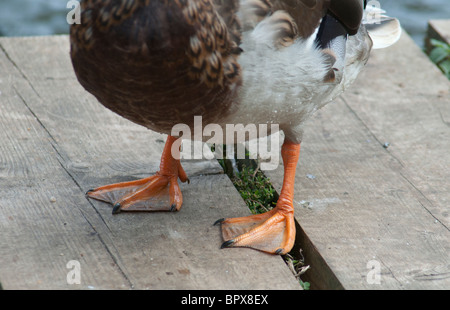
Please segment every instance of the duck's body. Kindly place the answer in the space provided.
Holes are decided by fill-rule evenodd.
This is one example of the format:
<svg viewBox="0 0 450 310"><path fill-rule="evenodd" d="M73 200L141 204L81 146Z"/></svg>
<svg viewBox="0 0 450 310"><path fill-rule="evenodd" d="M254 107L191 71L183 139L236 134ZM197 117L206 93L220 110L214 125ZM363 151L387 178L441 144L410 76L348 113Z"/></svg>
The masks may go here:
<svg viewBox="0 0 450 310"><path fill-rule="evenodd" d="M312 113L332 100L351 84L368 59L372 43L362 23L364 0L125 0L107 1L87 0L82 2L81 24L71 27L71 55L75 71L81 84L109 109L136 123L169 136L162 158L161 170L156 176L130 183L103 187L88 193L91 197L115 204L114 210L179 210L182 200L176 179L188 180L179 162L174 157L172 146L176 139L171 131L176 124L185 124L193 128L195 117L201 116L203 125L216 124L224 128L228 124L278 124L287 136L282 151L285 164L285 187L275 211L249 219L229 219L222 222L224 237L229 242L225 245L248 246L272 253L287 253L293 242L292 172L294 173L300 147L303 123ZM169 191L169 207L154 207L152 198L167 190ZM242 230L244 234L238 237L236 232Z"/></svg>
<svg viewBox="0 0 450 310"><path fill-rule="evenodd" d="M72 27L72 58L79 80L86 89L95 95L102 104L117 113L152 130L169 134L175 124L193 125L194 116L202 116L203 125L211 123L222 125L238 123L245 124L277 123L288 135L291 130L297 132L304 120L313 112L331 100L353 80L343 80L341 73L338 79L323 81L333 68L327 55L316 47L311 37L327 10L325 1L318 1L311 10L303 1L274 1L271 8L266 1L242 1L245 5L239 6L238 1L197 1L154 1L122 0L103 3L95 1L82 2L82 24ZM355 68L346 68L357 73L367 60L370 49L369 37L361 26L359 34L350 38L354 55L348 55L348 59L358 57ZM309 24L304 25L294 19L309 15ZM296 14L291 15L282 9L287 9ZM246 19L239 23L238 15ZM300 141L293 133L290 138Z"/></svg>

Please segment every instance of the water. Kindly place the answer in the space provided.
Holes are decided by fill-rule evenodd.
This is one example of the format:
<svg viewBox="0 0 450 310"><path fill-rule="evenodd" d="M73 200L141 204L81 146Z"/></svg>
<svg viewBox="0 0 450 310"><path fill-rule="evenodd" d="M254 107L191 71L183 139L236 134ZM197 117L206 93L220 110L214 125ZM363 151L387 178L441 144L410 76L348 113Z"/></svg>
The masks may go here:
<svg viewBox="0 0 450 310"><path fill-rule="evenodd" d="M24 36L37 35L68 34L69 27L66 21L66 14L71 10L66 7L69 0L0 0L0 35L7 36ZM389 15L399 18L404 28L420 46L423 46L423 41L426 33L427 25L427 21L431 19L450 19L450 0L380 0L381 7L387 11Z"/></svg>
<svg viewBox="0 0 450 310"><path fill-rule="evenodd" d="M385 11L386 9L388 15L398 18L401 22L402 26L415 41L418 45L423 46L426 33L428 20L435 19L450 19L450 0L380 0L381 6Z"/></svg>
<svg viewBox="0 0 450 310"><path fill-rule="evenodd" d="M71 10L66 8L68 0L0 0L0 35L7 36L21 36L40 35L63 34L67 34L69 30L69 26L66 21L66 14Z"/></svg>

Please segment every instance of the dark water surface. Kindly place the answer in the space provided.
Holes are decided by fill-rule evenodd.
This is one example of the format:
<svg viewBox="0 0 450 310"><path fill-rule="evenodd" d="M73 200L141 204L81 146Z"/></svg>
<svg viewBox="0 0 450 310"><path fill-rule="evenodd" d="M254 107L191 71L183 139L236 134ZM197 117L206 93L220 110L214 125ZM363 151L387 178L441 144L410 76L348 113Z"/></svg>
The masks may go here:
<svg viewBox="0 0 450 310"><path fill-rule="evenodd" d="M71 10L67 8L68 0L0 0L0 35L7 36L20 36L39 35L64 34L68 33L69 27L66 21L66 15ZM422 47L428 20L433 19L450 19L450 0L380 0L381 7L387 11L389 15L399 18L404 28L414 39Z"/></svg>

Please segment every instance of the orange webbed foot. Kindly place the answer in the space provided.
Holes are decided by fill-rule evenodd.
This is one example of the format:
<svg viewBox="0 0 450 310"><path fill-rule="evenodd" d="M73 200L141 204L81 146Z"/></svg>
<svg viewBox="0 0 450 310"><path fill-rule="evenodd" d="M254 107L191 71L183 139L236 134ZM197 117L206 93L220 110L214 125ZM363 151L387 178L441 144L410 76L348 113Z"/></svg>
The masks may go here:
<svg viewBox="0 0 450 310"><path fill-rule="evenodd" d="M237 247L248 247L269 253L283 255L288 253L293 247L295 239L295 225L293 213L285 214L276 208L271 211L261 214L238 218L222 219L214 224L221 224L222 235L225 241L220 248Z"/></svg>
<svg viewBox="0 0 450 310"><path fill-rule="evenodd" d="M178 179L183 182L189 181L185 172L183 169L179 160L174 158L172 154L172 146L176 138L169 136L164 149L161 160L160 171L150 177L139 180L108 185L87 191L86 195L91 198L109 203L113 205L113 215L122 211L176 211L180 210L183 200L181 191L178 183Z"/></svg>
<svg viewBox="0 0 450 310"><path fill-rule="evenodd" d="M295 242L295 237L296 231L295 226L293 201L295 177L296 166L299 158L300 148L300 144L285 141L282 148L282 156L284 164L284 177L282 190L276 206L273 210L262 214L238 218L222 219L214 224L221 224L222 236L225 241L222 245L222 248L233 247L248 247L273 254L278 254L282 255L286 254L292 249Z"/></svg>

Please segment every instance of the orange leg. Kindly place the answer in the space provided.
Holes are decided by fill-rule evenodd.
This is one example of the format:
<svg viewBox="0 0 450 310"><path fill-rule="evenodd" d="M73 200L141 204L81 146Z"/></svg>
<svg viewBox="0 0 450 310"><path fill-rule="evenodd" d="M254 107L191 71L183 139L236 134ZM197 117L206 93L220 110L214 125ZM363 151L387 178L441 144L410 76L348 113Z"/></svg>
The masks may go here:
<svg viewBox="0 0 450 310"><path fill-rule="evenodd" d="M144 179L103 186L93 190L88 191L86 195L91 198L109 203L113 205L113 213L118 213L121 211L178 211L181 207L183 199L181 191L178 184L178 178L183 182L189 181L186 174L181 165L180 160L173 157L172 150L172 145L178 139L169 135L162 154L159 172L152 176Z"/></svg>
<svg viewBox="0 0 450 310"><path fill-rule="evenodd" d="M222 248L231 247L248 247L269 253L282 255L286 254L292 249L295 239L295 229L293 200L296 166L299 158L300 150L300 144L295 144L286 140L282 147L282 156L284 164L284 177L282 189L276 207L272 210L263 214L247 216L247 217L223 219L216 222L216 224L221 224L223 239L227 240L222 244Z"/></svg>

